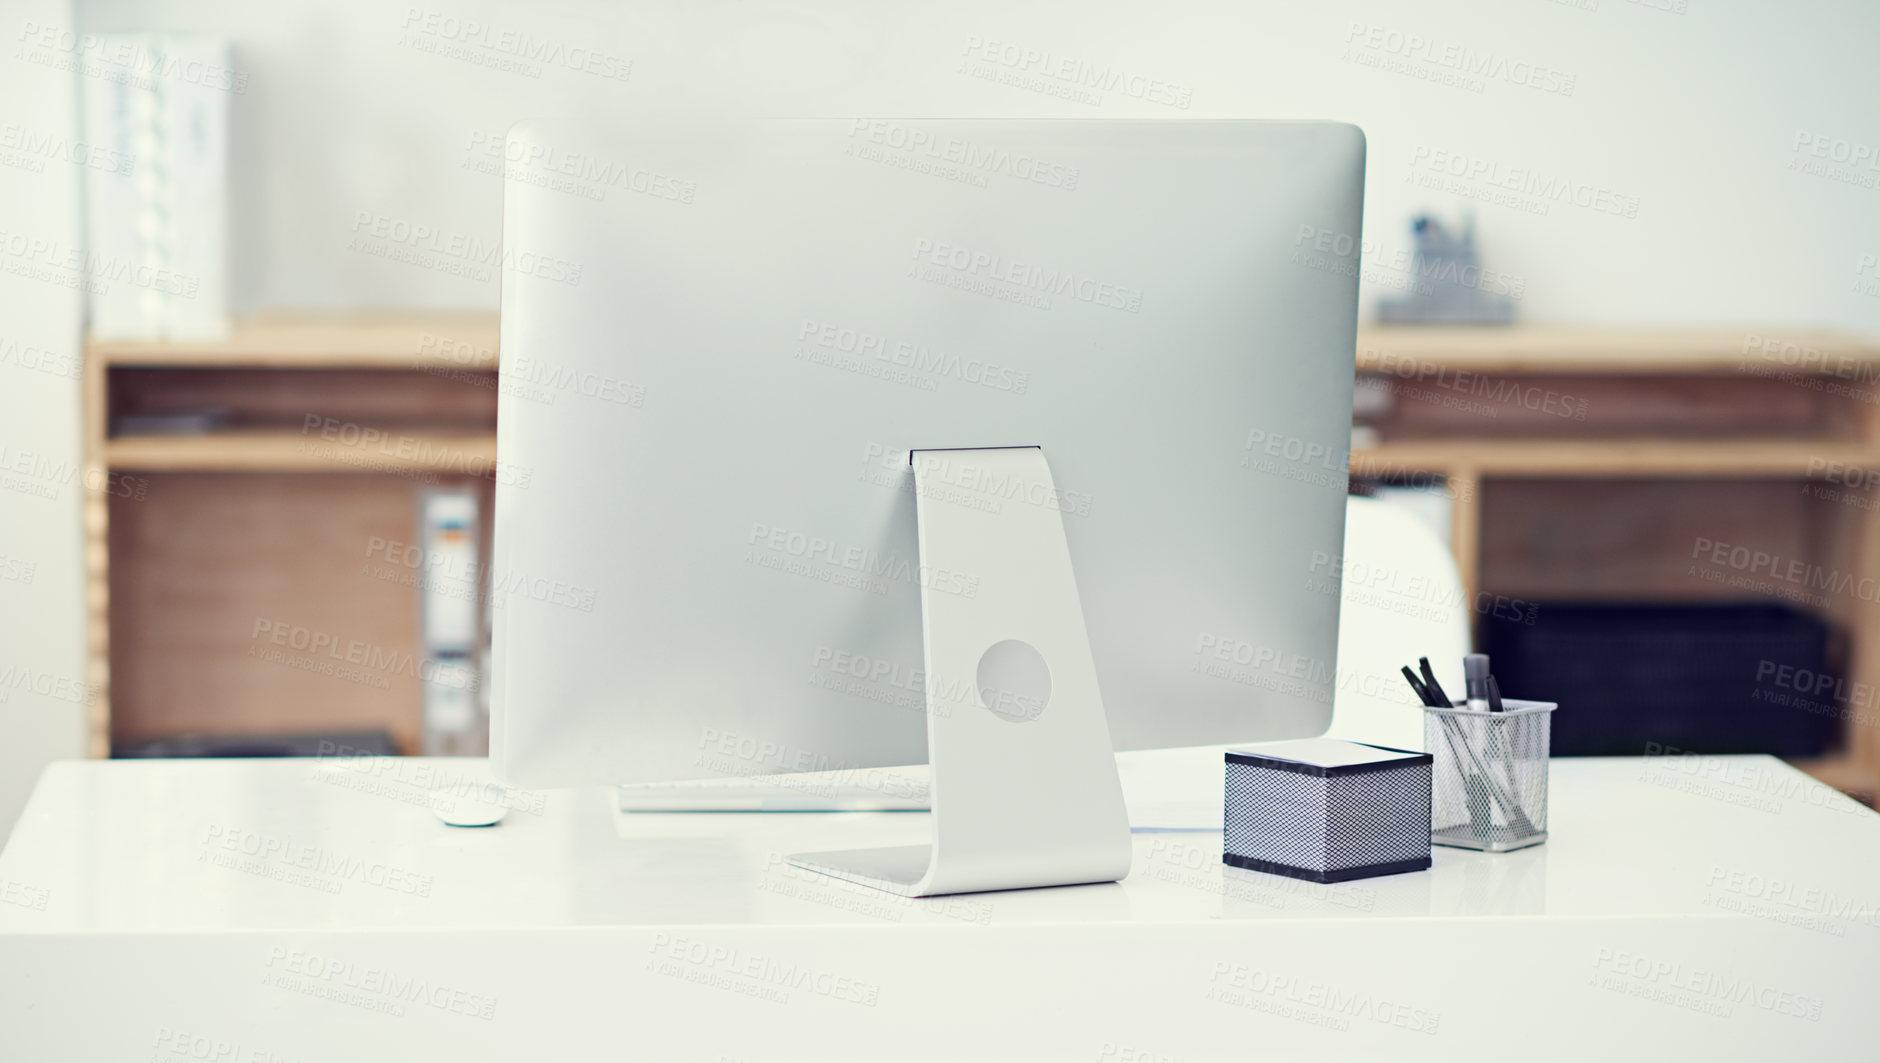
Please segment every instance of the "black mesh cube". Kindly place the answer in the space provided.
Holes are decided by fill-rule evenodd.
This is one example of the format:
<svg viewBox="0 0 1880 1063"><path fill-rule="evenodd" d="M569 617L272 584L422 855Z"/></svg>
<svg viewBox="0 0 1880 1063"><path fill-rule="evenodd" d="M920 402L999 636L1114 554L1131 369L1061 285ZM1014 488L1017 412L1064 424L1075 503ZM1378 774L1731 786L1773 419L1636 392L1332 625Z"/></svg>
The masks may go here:
<svg viewBox="0 0 1880 1063"><path fill-rule="evenodd" d="M1429 869L1431 863L1431 755L1349 742L1335 743L1348 749L1332 763L1319 763L1296 748L1330 748L1321 740L1310 746L1300 743L1273 743L1263 749L1228 750L1225 769L1224 862L1230 866L1326 883ZM1377 760L1364 759L1363 750L1377 751Z"/></svg>

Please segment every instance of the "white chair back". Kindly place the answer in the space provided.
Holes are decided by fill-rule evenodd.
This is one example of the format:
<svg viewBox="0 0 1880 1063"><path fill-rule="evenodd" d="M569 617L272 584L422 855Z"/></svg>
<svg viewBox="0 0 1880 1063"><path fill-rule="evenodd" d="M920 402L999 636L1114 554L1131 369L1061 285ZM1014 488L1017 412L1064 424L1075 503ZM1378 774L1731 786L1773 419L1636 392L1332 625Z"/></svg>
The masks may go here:
<svg viewBox="0 0 1880 1063"><path fill-rule="evenodd" d="M1403 508L1375 499L1353 496L1348 500L1334 714L1327 736L1398 748L1424 749L1421 706L1399 670L1405 664L1415 670L1418 657L1428 656L1439 681L1453 698L1462 698L1462 657L1471 651L1470 603L1450 550L1427 524Z"/></svg>

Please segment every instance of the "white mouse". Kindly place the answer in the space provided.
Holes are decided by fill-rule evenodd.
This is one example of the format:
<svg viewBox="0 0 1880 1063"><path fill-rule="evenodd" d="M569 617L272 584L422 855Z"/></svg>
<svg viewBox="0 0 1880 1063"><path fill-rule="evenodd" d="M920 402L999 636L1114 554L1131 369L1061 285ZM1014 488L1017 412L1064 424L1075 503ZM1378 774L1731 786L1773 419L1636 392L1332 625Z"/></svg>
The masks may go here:
<svg viewBox="0 0 1880 1063"><path fill-rule="evenodd" d="M490 827L501 822L507 811L507 791L493 782L474 787L456 786L434 789L431 793L430 806L441 821L453 827Z"/></svg>

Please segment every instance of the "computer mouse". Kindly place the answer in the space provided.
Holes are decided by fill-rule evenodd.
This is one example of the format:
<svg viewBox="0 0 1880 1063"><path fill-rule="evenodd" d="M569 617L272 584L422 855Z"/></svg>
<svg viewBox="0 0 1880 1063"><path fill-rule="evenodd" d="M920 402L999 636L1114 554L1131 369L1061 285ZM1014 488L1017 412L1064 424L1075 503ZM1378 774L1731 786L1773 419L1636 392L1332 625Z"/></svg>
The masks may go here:
<svg viewBox="0 0 1880 1063"><path fill-rule="evenodd" d="M444 824L456 827L489 827L499 824L507 813L506 791L492 783L476 787L457 786L434 789L431 793L430 807Z"/></svg>

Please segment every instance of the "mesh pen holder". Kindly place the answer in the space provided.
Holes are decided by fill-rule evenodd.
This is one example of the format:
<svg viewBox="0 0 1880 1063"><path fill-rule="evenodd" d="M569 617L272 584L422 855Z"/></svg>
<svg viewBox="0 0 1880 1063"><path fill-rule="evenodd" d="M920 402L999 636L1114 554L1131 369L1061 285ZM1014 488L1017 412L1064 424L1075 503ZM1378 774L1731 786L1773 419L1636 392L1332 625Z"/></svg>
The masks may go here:
<svg viewBox="0 0 1880 1063"><path fill-rule="evenodd" d="M1551 717L1557 703L1505 699L1500 713L1463 708L1425 708L1425 745L1433 756L1431 840L1432 844L1494 852L1509 851L1543 843L1546 839Z"/></svg>

